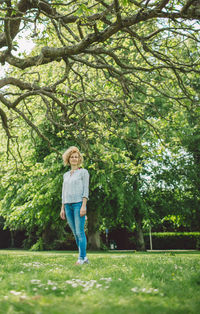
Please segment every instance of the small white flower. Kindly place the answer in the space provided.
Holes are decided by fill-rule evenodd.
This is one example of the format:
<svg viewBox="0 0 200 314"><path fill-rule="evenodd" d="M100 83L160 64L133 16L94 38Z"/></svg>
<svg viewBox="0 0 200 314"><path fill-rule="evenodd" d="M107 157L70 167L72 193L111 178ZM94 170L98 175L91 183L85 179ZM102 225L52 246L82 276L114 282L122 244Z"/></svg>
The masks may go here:
<svg viewBox="0 0 200 314"><path fill-rule="evenodd" d="M92 288L95 284L97 282L95 281L91 281L87 283L88 286Z"/></svg>
<svg viewBox="0 0 200 314"><path fill-rule="evenodd" d="M19 299L23 300L27 299L27 296L25 295L23 295L19 297L21 298Z"/></svg>
<svg viewBox="0 0 200 314"><path fill-rule="evenodd" d="M42 281L37 279L36 279L32 279L30 282L33 284L38 284Z"/></svg>
<svg viewBox="0 0 200 314"><path fill-rule="evenodd" d="M139 290L137 289L139 288L135 287L130 290L133 292L137 292Z"/></svg>
<svg viewBox="0 0 200 314"><path fill-rule="evenodd" d="M34 267L38 267L43 266L43 264L38 262L33 262L32 266Z"/></svg>
<svg viewBox="0 0 200 314"><path fill-rule="evenodd" d="M103 280L109 282L107 281L112 281L112 278L108 277L109 278L100 278L100 280Z"/></svg>
<svg viewBox="0 0 200 314"><path fill-rule="evenodd" d="M50 280L48 280L47 284L50 285L54 285L54 283Z"/></svg>
<svg viewBox="0 0 200 314"><path fill-rule="evenodd" d="M53 285L52 290L56 290L57 288L58 287L54 286Z"/></svg>
<svg viewBox="0 0 200 314"><path fill-rule="evenodd" d="M18 291L11 290L10 293L14 295L16 295L16 296L21 294L21 292L16 292Z"/></svg>

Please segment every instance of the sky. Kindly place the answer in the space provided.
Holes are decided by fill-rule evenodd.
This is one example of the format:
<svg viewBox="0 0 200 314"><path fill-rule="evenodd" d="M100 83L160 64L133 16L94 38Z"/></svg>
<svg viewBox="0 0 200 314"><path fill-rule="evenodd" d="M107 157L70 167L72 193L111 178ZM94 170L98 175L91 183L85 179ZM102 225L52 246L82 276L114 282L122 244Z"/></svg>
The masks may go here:
<svg viewBox="0 0 200 314"><path fill-rule="evenodd" d="M14 56L18 56L19 53L24 53L29 54L33 48L35 44L34 45L33 41L28 33L24 31L23 34L21 31L20 36L16 36L15 41L19 42L18 43L19 48L15 51L13 49L12 53ZM9 66L9 65L7 62L4 66L0 65L0 78L6 77L5 76L7 70L8 72ZM4 49L0 49L0 50L4 50L5 48Z"/></svg>

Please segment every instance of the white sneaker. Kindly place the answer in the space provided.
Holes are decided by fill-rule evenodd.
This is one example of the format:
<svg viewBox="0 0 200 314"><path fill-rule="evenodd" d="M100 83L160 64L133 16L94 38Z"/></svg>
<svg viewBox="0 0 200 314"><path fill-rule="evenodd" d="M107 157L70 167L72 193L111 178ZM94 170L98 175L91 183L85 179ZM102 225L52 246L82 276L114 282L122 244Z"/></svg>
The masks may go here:
<svg viewBox="0 0 200 314"><path fill-rule="evenodd" d="M83 263L85 264L89 264L89 261L87 257L85 257Z"/></svg>
<svg viewBox="0 0 200 314"><path fill-rule="evenodd" d="M80 265L84 264L84 260L82 260L78 259L78 261L74 264L76 265Z"/></svg>
<svg viewBox="0 0 200 314"><path fill-rule="evenodd" d="M76 265L90 264L89 263L89 261L87 257L85 257L83 261L83 259L78 259L76 263Z"/></svg>

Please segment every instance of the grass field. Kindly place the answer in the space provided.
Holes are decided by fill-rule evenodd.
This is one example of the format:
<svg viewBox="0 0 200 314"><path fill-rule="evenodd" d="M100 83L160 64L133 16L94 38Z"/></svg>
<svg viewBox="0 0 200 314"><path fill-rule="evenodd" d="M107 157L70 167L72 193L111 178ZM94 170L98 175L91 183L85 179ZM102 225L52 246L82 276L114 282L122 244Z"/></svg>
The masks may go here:
<svg viewBox="0 0 200 314"><path fill-rule="evenodd" d="M82 313L121 314L132 313L137 314L186 313L200 313L200 252L186 253L141 253L135 252L119 253L115 252L109 253L87 253L90 260L90 265L74 266L77 256L74 252L35 252L11 250L0 250L0 313L6 314L21 313L44 313L53 314L62 313L75 314Z"/></svg>

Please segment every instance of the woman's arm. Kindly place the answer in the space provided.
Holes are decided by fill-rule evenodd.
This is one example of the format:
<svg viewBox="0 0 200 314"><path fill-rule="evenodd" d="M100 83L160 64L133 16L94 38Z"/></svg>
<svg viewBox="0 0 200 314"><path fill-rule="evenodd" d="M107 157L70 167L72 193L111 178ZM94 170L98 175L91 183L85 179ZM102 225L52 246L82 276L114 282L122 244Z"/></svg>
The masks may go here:
<svg viewBox="0 0 200 314"><path fill-rule="evenodd" d="M60 214L61 219L65 220L66 217L65 216L64 204L62 204Z"/></svg>
<svg viewBox="0 0 200 314"><path fill-rule="evenodd" d="M85 169L83 169L82 179L83 181L83 195L82 193L83 198L89 199L89 174L87 170ZM85 204L86 206L86 203Z"/></svg>
<svg viewBox="0 0 200 314"><path fill-rule="evenodd" d="M60 214L61 219L65 220L66 217L65 216L64 201L64 176L63 174L63 178L62 191L62 204Z"/></svg>
<svg viewBox="0 0 200 314"><path fill-rule="evenodd" d="M85 169L84 168L83 177L83 199L81 208L80 213L80 215L81 217L86 215L86 206L89 194L89 174L87 170Z"/></svg>
<svg viewBox="0 0 200 314"><path fill-rule="evenodd" d="M86 215L86 213L87 209L86 211L87 198L83 197L83 200L82 205L80 211L80 215L81 217Z"/></svg>

